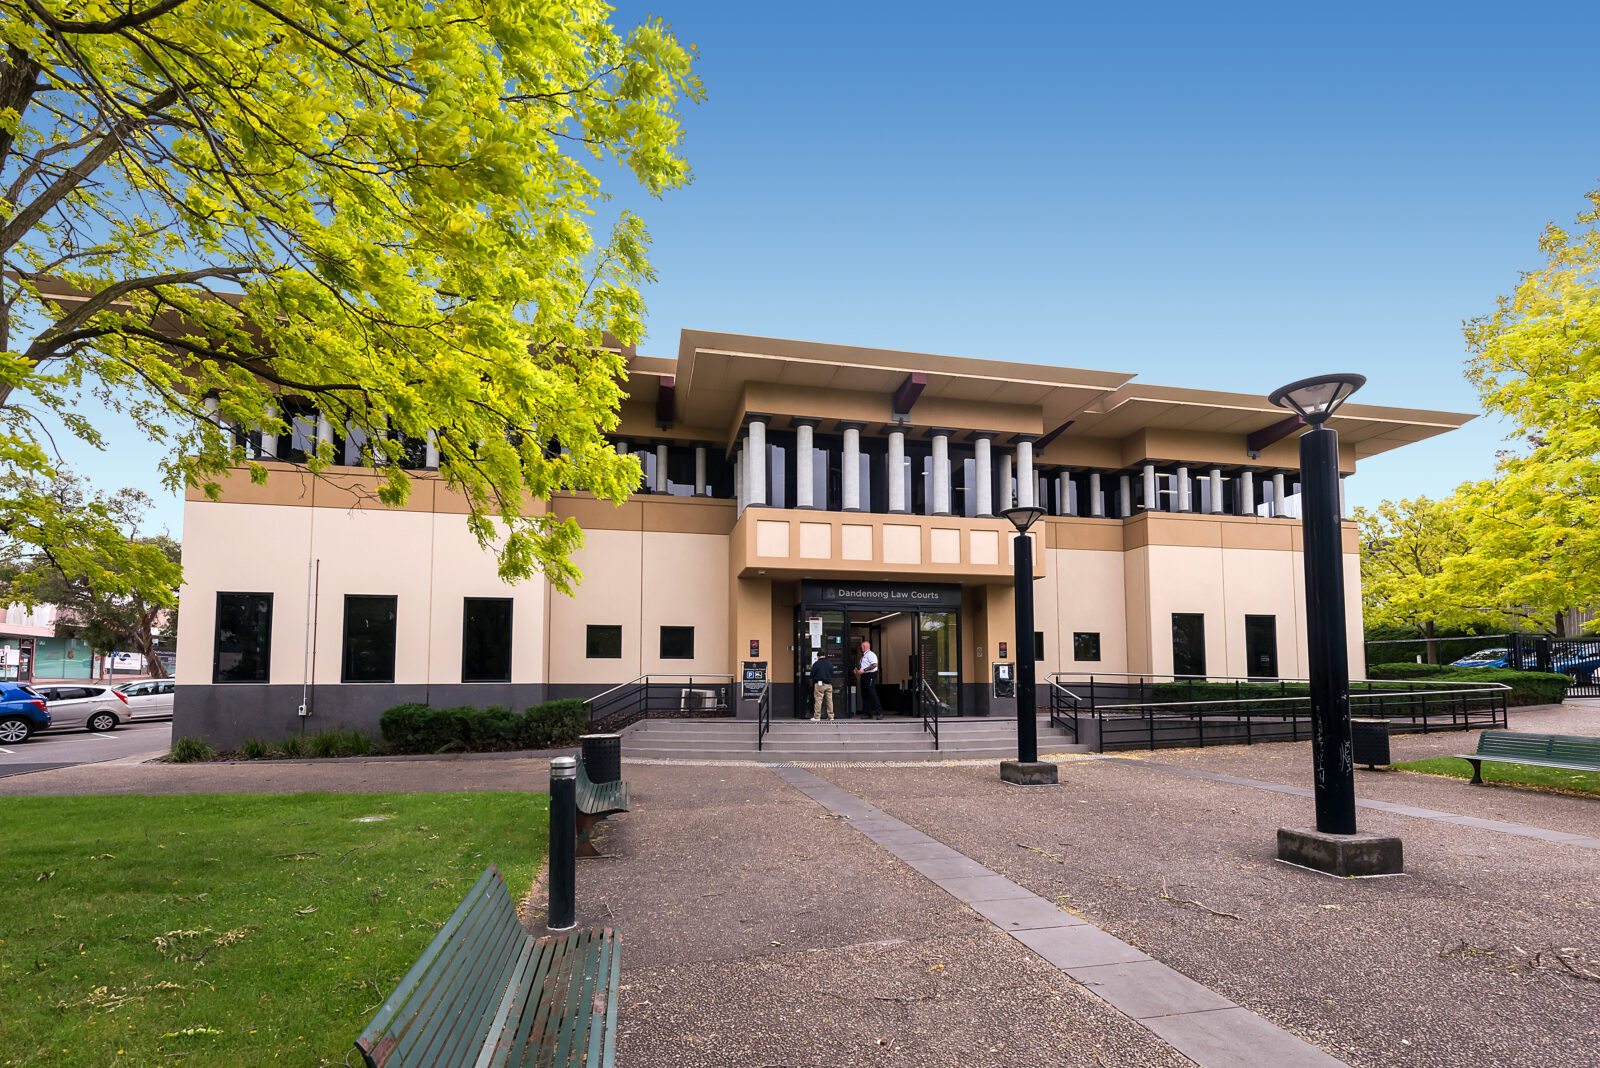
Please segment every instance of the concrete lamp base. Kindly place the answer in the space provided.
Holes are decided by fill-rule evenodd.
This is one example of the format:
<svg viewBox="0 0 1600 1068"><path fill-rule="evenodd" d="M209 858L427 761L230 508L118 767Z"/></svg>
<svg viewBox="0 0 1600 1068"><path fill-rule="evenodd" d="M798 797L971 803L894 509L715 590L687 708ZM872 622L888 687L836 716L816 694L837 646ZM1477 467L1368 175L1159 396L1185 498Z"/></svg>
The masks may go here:
<svg viewBox="0 0 1600 1068"><path fill-rule="evenodd" d="M1001 778L1003 782L1018 785L1030 786L1058 784L1058 770L1055 764L1041 761L1033 762L1025 762L1014 760L1003 760L1001 764Z"/></svg>
<svg viewBox="0 0 1600 1068"><path fill-rule="evenodd" d="M1358 832L1348 835L1327 833L1307 828L1280 828L1277 833L1278 859L1342 878L1394 875L1403 873L1403 855L1401 839L1369 832Z"/></svg>

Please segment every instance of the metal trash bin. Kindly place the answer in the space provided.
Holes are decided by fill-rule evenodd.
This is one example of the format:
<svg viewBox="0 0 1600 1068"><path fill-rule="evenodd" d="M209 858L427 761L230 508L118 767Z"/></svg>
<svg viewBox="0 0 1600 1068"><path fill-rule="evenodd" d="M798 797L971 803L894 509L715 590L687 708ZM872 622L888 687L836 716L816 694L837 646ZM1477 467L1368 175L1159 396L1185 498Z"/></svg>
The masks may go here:
<svg viewBox="0 0 1600 1068"><path fill-rule="evenodd" d="M621 777L621 734L588 734L580 737L585 772L591 781L598 784L620 781Z"/></svg>
<svg viewBox="0 0 1600 1068"><path fill-rule="evenodd" d="M1389 722L1385 719L1368 719L1351 719L1353 751L1353 763L1366 765L1370 769L1380 765L1388 766L1391 762Z"/></svg>

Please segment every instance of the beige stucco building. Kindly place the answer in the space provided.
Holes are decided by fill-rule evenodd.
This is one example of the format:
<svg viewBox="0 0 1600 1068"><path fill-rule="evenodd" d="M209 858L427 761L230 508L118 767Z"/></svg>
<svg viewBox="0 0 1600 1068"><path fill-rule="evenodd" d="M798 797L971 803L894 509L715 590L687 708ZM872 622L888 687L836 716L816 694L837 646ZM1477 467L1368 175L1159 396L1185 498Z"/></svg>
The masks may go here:
<svg viewBox="0 0 1600 1068"><path fill-rule="evenodd" d="M429 469L433 456L419 445L415 491L401 510L376 504L373 472L350 466L314 478L297 462L306 443L292 435L261 445L266 484L238 472L215 501L192 491L186 504L176 732L232 743L249 736L277 737L299 726L302 707L317 727L351 723L373 729L382 710L400 702L523 706L550 696L588 695L644 675L695 677L686 689L732 679L750 662L764 666L780 715L793 708L794 684L818 655L832 657L844 678L864 637L881 658L880 698L892 715L928 692L953 715L1011 711L995 680L1031 636L1042 677L1052 673L1297 678L1306 676L1295 423L1261 397L1147 385L1126 374L685 330L676 359L633 356L616 446L640 457L645 485L621 507L584 496L557 496L548 506L583 525L582 585L570 599L536 580L509 587L468 531L462 503ZM1363 458L1459 427L1470 416L1348 404L1330 422L1341 435L1340 471L1349 476ZM1018 502L1046 509L1034 530L1036 635L1013 633L1012 527L997 513ZM1362 673L1356 530L1345 525L1345 555L1353 675ZM324 421L308 418L306 436L333 433Z"/></svg>

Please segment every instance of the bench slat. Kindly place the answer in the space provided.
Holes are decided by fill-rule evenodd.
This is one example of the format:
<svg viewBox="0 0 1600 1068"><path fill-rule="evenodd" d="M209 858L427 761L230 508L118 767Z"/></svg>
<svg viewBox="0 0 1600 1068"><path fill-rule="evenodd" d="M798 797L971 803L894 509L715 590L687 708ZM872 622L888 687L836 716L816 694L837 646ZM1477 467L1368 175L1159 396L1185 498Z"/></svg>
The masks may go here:
<svg viewBox="0 0 1600 1068"><path fill-rule="evenodd" d="M589 1068L611 1068L615 1059L616 1026L619 996L620 960L620 944L607 928L602 944L602 952L599 973L605 985L605 1013L602 1027L597 1029L591 1021L589 1048L587 1064Z"/></svg>
<svg viewBox="0 0 1600 1068"><path fill-rule="evenodd" d="M445 967L436 971L432 984L420 989L422 1006L402 1034L409 1039L414 1031L417 1039L406 1043L405 1055L390 1068L420 1068L440 1063L452 1063L470 1043L473 1032L482 1033L483 1008L492 993L504 987L508 956L520 947L520 941L508 945L505 920L510 898L501 881L498 899L487 901L464 923ZM520 939L528 938L519 928Z"/></svg>
<svg viewBox="0 0 1600 1068"><path fill-rule="evenodd" d="M516 1030L506 1043L505 1064L522 1064L528 1061L527 1049L541 1040L544 1033L544 1023L549 1017L552 1007L550 1003L541 999L551 969L558 965L566 939L559 937L548 937L538 940L538 962L522 995L523 1003ZM534 1000L535 1012L525 1011L528 999Z"/></svg>

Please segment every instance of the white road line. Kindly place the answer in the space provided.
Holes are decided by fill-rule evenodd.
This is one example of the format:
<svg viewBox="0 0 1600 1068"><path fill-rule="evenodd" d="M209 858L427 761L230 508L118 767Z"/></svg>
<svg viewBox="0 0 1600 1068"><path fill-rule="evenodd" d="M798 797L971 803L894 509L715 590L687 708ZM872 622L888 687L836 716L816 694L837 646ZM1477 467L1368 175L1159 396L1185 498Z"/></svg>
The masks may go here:
<svg viewBox="0 0 1600 1068"><path fill-rule="evenodd" d="M97 733L90 733L88 736L97 740L108 741L113 740L108 735Z"/></svg>
<svg viewBox="0 0 1600 1068"><path fill-rule="evenodd" d="M0 753L4 753L8 755L15 755L14 751L4 748L0 748Z"/></svg>

